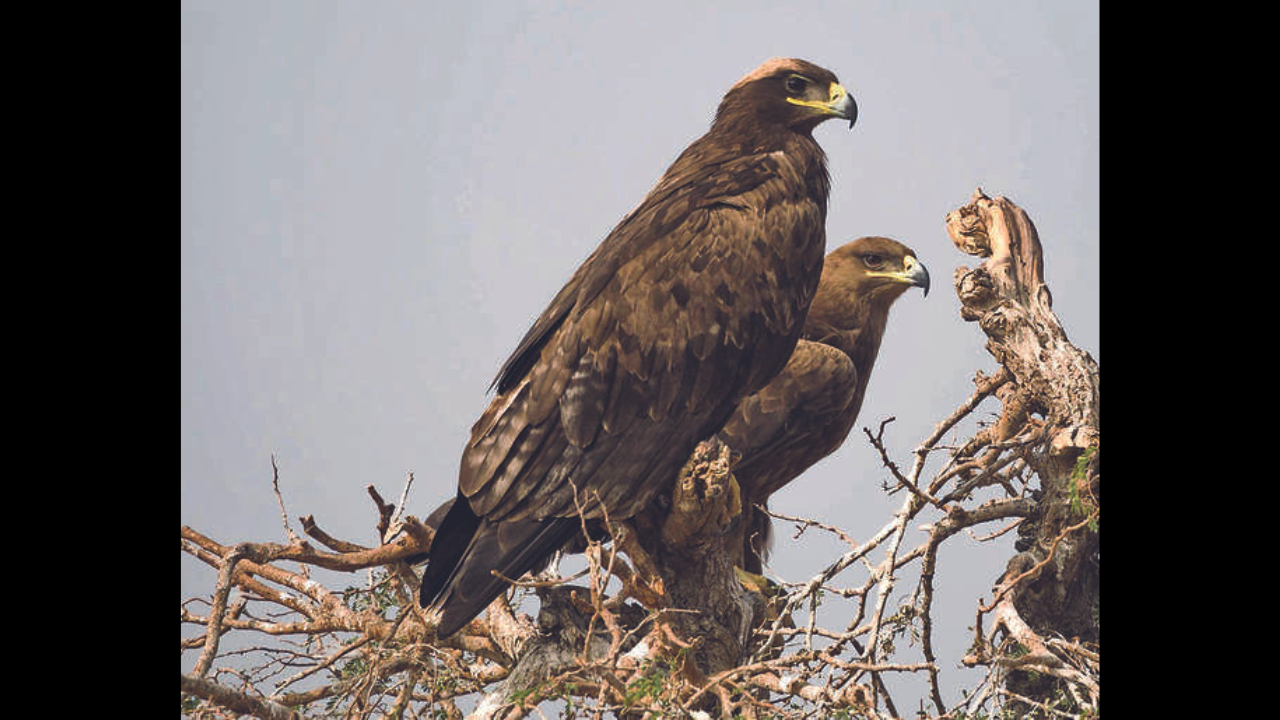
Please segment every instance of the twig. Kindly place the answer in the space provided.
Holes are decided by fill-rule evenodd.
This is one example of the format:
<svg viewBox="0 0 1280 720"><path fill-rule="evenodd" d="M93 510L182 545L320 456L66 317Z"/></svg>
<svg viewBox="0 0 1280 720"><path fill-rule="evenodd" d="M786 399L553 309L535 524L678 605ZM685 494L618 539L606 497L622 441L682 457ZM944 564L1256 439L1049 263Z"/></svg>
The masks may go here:
<svg viewBox="0 0 1280 720"><path fill-rule="evenodd" d="M337 652L327 657L319 663L289 678L279 681L276 685L273 695L277 695L283 690L293 684L330 667L338 660L347 654L367 644L372 638L365 637L340 648Z"/></svg>
<svg viewBox="0 0 1280 720"><path fill-rule="evenodd" d="M919 456L927 455L934 448L941 439L943 435L967 416L984 400L991 395L1000 387L1012 379L1012 374L1002 365L995 374L984 378L980 376L976 381L977 387L972 395L949 416L936 426L932 434L914 451Z"/></svg>
<svg viewBox="0 0 1280 720"><path fill-rule="evenodd" d="M889 456L883 441L883 435L886 425L897 418L891 416L880 423L877 434L873 435L869 428L864 427L863 431L873 446L879 453L883 464L897 481L900 487L906 488L911 492L922 502L942 508L941 503L918 488L915 483L903 476L897 466Z"/></svg>
<svg viewBox="0 0 1280 720"><path fill-rule="evenodd" d="M281 515L281 519L284 530L290 542L297 543L301 541L291 528L289 522L281 492L279 486L279 473L274 454L271 454L270 458L272 470L272 483L273 489Z"/></svg>
<svg viewBox="0 0 1280 720"><path fill-rule="evenodd" d="M1002 584L991 604L982 608L983 612L990 612L1002 599L1008 593L1024 579L1038 575L1041 569L1047 565L1053 558L1059 543L1068 535L1087 526L1099 516L1100 510L1096 510L1087 517L1076 524L1063 529L1054 540L1046 557L1029 569L1023 572L1011 580Z"/></svg>
<svg viewBox="0 0 1280 720"><path fill-rule="evenodd" d="M585 569L576 573L571 576L560 576L545 580L532 580L526 581L509 578L496 569L491 569L490 574L515 587L533 589L554 587L566 584L587 575L591 570Z"/></svg>
<svg viewBox="0 0 1280 720"><path fill-rule="evenodd" d="M393 524L403 516L405 509L407 505L408 497L414 479L414 475L412 471L408 471L406 481L403 487L401 496L397 504L396 510L392 518Z"/></svg>
<svg viewBox="0 0 1280 720"><path fill-rule="evenodd" d="M795 516L791 516L771 510L763 505L757 503L754 507L768 516L787 521L797 523L800 527L796 537L807 527L816 527L822 530L829 532L851 547L857 548L858 543L837 527L825 524L812 519Z"/></svg>

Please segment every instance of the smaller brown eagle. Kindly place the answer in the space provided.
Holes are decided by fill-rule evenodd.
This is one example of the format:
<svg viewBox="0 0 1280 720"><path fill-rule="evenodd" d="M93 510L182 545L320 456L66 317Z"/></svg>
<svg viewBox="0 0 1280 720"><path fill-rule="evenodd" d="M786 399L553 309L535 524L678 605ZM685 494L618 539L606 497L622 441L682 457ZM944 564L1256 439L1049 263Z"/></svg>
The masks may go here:
<svg viewBox="0 0 1280 720"><path fill-rule="evenodd" d="M742 492L743 520L734 529L743 534L742 557L733 559L747 571L759 575L770 544L770 516L754 508L839 447L855 425L887 324L891 304L911 287L920 287L927 296L929 273L910 248L886 237L862 237L840 247L826 256L818 289L807 316L802 337L784 369L760 391L742 400L718 437L741 457L733 471Z"/></svg>

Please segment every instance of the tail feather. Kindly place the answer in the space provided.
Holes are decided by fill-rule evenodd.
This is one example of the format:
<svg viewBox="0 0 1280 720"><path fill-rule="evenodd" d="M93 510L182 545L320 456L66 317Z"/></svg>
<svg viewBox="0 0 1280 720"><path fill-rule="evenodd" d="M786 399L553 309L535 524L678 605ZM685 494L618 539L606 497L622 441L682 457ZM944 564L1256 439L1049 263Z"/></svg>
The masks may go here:
<svg viewBox="0 0 1280 720"><path fill-rule="evenodd" d="M431 548L431 556L423 578L420 603L439 615L437 637L447 639L479 614L510 585L505 578L515 580L527 572L541 569L560 548L577 533L581 522L576 518L558 518L491 523L476 517L465 500L454 503Z"/></svg>
<svg viewBox="0 0 1280 720"><path fill-rule="evenodd" d="M423 575L420 590L420 605L427 608L438 597L466 552L469 544L479 528L480 520L472 511L468 501L459 493L435 529L435 534L427 554L428 563ZM440 509L431 514L435 517Z"/></svg>
<svg viewBox="0 0 1280 720"><path fill-rule="evenodd" d="M433 537L437 534L445 516L451 509L456 500L452 498L447 501L435 509L422 523L432 531ZM429 551L407 556L402 561L412 566L423 564L428 560L430 554Z"/></svg>

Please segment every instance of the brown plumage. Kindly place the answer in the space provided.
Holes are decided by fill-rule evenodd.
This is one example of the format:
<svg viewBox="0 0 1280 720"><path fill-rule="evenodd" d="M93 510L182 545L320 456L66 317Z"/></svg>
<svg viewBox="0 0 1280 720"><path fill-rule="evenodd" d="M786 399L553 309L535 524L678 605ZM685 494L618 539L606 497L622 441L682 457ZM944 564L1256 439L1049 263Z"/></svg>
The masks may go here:
<svg viewBox="0 0 1280 720"><path fill-rule="evenodd" d="M741 399L761 388L782 368L794 348L819 279L829 181L823 153L810 133L819 123L834 116L854 121L857 107L830 71L801 60L776 58L744 77L724 95L710 130L678 157L642 202L618 224L551 301L502 368L495 382L498 393L475 425L461 461L458 493L432 544L420 602L439 614L438 636L448 637L482 611L508 584L492 572L513 579L541 565L578 530L577 503L587 518L627 518L669 485L697 442L718 431Z"/></svg>
<svg viewBox="0 0 1280 720"><path fill-rule="evenodd" d="M912 286L922 287L927 295L929 275L911 249L889 238L867 236L844 245L826 256L819 287L806 319L803 335L784 369L763 389L743 400L718 437L742 457L733 472L741 488L744 519L735 529L744 535L739 566L758 575L769 545L769 517L752 506L765 504L770 496L841 445L856 422L893 302Z"/></svg>

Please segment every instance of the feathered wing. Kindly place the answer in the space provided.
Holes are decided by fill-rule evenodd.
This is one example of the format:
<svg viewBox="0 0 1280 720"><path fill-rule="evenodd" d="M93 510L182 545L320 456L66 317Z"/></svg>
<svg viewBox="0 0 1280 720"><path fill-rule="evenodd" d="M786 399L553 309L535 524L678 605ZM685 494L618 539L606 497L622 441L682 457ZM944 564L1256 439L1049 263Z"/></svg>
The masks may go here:
<svg viewBox="0 0 1280 720"><path fill-rule="evenodd" d="M835 451L844 440L856 416L856 408L851 408L858 384L858 370L845 352L824 343L801 340L783 370L765 387L744 399L717 436L741 457L733 469L742 494L743 519L734 529L743 535L741 558L735 558L745 570L760 574L762 557L768 552L769 518L755 507L818 461Z"/></svg>

